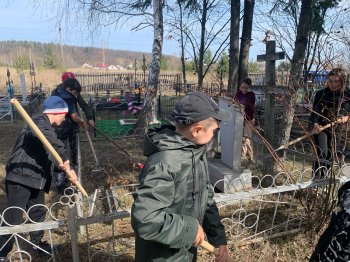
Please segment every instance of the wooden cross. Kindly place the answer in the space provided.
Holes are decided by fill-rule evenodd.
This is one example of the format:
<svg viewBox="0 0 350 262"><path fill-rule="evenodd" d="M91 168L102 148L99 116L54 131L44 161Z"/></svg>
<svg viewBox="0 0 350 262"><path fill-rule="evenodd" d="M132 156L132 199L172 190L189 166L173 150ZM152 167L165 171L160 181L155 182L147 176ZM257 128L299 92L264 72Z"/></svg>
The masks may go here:
<svg viewBox="0 0 350 262"><path fill-rule="evenodd" d="M283 52L277 52L276 54L276 45L275 41L267 41L266 46L266 54L257 56L257 61L260 62L266 61L265 72L265 85L271 86L275 86L275 82L276 78L275 69L276 60L280 60L285 58L285 53Z"/></svg>
<svg viewBox="0 0 350 262"><path fill-rule="evenodd" d="M286 53L282 52L276 52L276 45L275 41L267 41L266 46L266 54L257 56L257 61L261 62L264 61L266 62L265 69L265 85L269 87L265 89L265 102L264 125L264 135L268 142L275 148L276 141L274 137L275 135L275 128L274 119L275 115L274 111L275 107L274 98L275 95L271 91L276 85L276 70L275 66L276 64L276 60L284 59ZM269 163L264 163L264 166L269 167L274 167ZM266 170L267 172L272 171L270 170Z"/></svg>

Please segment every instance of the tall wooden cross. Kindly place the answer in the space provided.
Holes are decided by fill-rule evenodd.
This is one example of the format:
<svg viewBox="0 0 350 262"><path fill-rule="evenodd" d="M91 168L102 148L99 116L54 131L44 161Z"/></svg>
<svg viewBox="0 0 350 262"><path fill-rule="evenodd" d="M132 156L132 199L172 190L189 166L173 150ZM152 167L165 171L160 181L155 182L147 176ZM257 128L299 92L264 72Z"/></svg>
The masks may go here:
<svg viewBox="0 0 350 262"><path fill-rule="evenodd" d="M275 135L275 126L274 121L275 116L274 107L275 109L274 97L275 95L271 91L276 85L276 70L275 66L276 64L276 60L284 59L286 53L282 52L276 52L276 45L275 41L266 41L266 54L257 56L257 61L261 62L264 61L266 62L265 69L265 81L264 85L267 86L265 93L265 103L264 126L264 135L268 142L274 147L276 147L276 142L274 137Z"/></svg>

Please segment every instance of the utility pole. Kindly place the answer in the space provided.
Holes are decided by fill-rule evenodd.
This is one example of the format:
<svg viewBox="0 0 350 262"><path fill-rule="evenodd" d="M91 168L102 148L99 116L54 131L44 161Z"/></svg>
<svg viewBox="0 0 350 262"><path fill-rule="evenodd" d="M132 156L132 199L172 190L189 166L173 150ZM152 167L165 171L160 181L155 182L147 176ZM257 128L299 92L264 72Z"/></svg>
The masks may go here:
<svg viewBox="0 0 350 262"><path fill-rule="evenodd" d="M145 76L147 68L146 63L146 59L144 53L143 56L143 63L142 67L143 73L143 82L145 86L145 80L146 74Z"/></svg>
<svg viewBox="0 0 350 262"><path fill-rule="evenodd" d="M136 74L137 72L137 60L135 57L134 64L134 89L136 86L136 82L137 78L136 80L137 76Z"/></svg>
<svg viewBox="0 0 350 262"><path fill-rule="evenodd" d="M36 87L36 81L35 74L36 76L34 62L31 62L30 65L30 70L31 86L31 95L33 98L34 91L34 87Z"/></svg>
<svg viewBox="0 0 350 262"><path fill-rule="evenodd" d="M64 65L64 61L63 48L62 44L61 31L61 25L59 25L59 42L61 54L62 65Z"/></svg>

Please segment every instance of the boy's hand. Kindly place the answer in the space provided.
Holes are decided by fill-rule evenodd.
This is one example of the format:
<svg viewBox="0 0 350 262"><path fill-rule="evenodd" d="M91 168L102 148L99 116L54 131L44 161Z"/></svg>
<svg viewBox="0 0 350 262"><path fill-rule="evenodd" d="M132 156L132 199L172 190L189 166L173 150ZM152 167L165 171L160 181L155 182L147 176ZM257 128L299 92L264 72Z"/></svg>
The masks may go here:
<svg viewBox="0 0 350 262"><path fill-rule="evenodd" d="M70 182L74 184L77 180L78 182L78 178L74 170L72 169L70 170L70 174L71 175L67 176Z"/></svg>
<svg viewBox="0 0 350 262"><path fill-rule="evenodd" d="M228 255L228 250L226 245L221 245L217 248L219 249L219 253L217 257L216 255L215 262L225 262L227 257L228 257L229 253Z"/></svg>
<svg viewBox="0 0 350 262"><path fill-rule="evenodd" d="M195 240L193 244L193 246L197 247L204 239L204 232L202 227L198 222L198 229L197 234Z"/></svg>
<svg viewBox="0 0 350 262"><path fill-rule="evenodd" d="M95 124L94 120L89 120L88 122L91 127L94 127L95 125Z"/></svg>
<svg viewBox="0 0 350 262"><path fill-rule="evenodd" d="M85 129L87 128L87 123L83 120L81 120L80 123L81 127Z"/></svg>
<svg viewBox="0 0 350 262"><path fill-rule="evenodd" d="M321 132L321 129L319 128L321 128L319 124L315 123L314 122L314 126L312 132L317 134Z"/></svg>
<svg viewBox="0 0 350 262"><path fill-rule="evenodd" d="M344 124L348 122L349 120L349 116L343 116L341 122Z"/></svg>
<svg viewBox="0 0 350 262"><path fill-rule="evenodd" d="M71 161L67 160L61 164L58 165L58 168L65 171L66 170L69 168L70 168L70 162Z"/></svg>

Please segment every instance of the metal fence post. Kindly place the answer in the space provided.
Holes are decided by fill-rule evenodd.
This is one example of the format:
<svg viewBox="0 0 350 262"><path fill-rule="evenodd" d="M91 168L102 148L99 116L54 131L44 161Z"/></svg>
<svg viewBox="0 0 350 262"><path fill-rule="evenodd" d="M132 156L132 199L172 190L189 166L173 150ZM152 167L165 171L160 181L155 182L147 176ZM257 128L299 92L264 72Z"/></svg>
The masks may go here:
<svg viewBox="0 0 350 262"><path fill-rule="evenodd" d="M78 179L81 184L83 184L81 170L81 148L80 137L79 133L76 133L75 135L76 137L77 149L78 169ZM81 201L78 201L76 204L77 214L79 217L83 217L83 211L81 203ZM84 226L80 226L80 232L81 234L85 234L85 228ZM82 198L82 195L79 191L78 196L79 194L79 200L83 199Z"/></svg>
<svg viewBox="0 0 350 262"><path fill-rule="evenodd" d="M78 262L80 261L79 256L79 252L78 239L76 223L77 212L76 207L75 205L70 205L68 211L68 228L71 235L71 240L72 256L73 262Z"/></svg>

